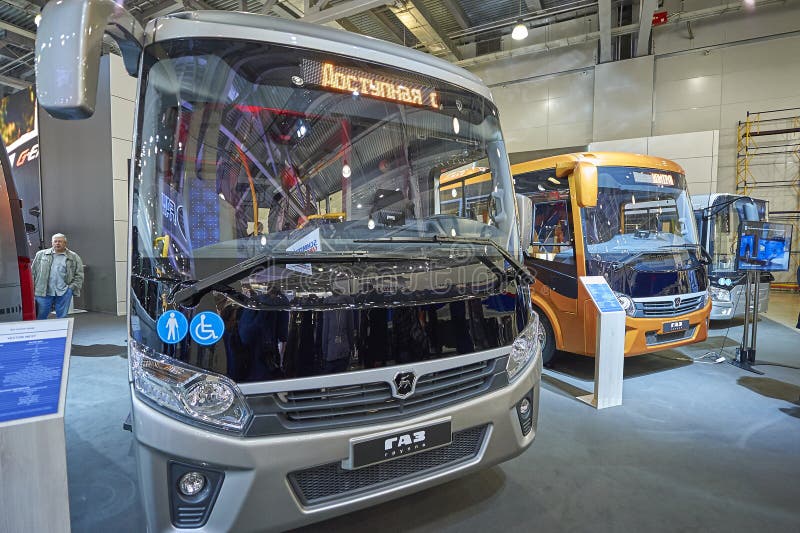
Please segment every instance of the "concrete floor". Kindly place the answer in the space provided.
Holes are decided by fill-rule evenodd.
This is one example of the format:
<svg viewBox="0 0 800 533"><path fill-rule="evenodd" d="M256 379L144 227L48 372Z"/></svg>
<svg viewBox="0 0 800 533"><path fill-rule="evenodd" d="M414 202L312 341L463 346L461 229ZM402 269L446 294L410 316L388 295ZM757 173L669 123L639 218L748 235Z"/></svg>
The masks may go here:
<svg viewBox="0 0 800 533"><path fill-rule="evenodd" d="M768 311L763 315L779 323L795 328L798 322L798 313L800 313L800 292L796 292L771 290Z"/></svg>
<svg viewBox="0 0 800 533"><path fill-rule="evenodd" d="M758 376L726 364L712 364L718 353L731 357L741 333L741 323L715 325L710 340L685 349L628 359L625 366L624 405L599 412L573 399L574 390L591 388L593 360L566 354L544 378L538 437L529 451L505 464L411 496L305 528L306 532L415 531L609 531L759 531L799 533L800 521L800 370L779 366L759 366L767 375ZM127 363L119 354L124 352L125 325L121 319L88 313L77 316L66 413L67 446L72 527L74 532L143 531L130 434L120 428L128 412ZM800 332L763 318L759 324L758 360L800 367Z"/></svg>

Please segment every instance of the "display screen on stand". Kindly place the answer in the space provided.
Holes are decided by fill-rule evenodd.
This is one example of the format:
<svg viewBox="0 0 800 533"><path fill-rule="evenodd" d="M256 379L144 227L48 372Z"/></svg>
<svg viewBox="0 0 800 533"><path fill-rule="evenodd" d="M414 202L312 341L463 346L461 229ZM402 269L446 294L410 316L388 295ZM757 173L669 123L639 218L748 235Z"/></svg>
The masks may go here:
<svg viewBox="0 0 800 533"><path fill-rule="evenodd" d="M778 271L788 271L791 249L793 225L789 224L783 224L759 221L743 221L740 226L737 247L737 269L747 271L761 271L765 272Z"/></svg>

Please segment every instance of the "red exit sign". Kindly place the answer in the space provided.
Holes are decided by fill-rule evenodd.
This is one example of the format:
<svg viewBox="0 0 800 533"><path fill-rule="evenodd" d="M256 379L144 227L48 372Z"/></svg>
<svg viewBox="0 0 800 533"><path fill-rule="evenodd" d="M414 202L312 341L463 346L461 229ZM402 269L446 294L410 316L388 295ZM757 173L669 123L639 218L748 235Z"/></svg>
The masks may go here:
<svg viewBox="0 0 800 533"><path fill-rule="evenodd" d="M652 22L652 26L657 26L662 25L668 22L668 13L665 9L664 11L658 11L653 13Z"/></svg>

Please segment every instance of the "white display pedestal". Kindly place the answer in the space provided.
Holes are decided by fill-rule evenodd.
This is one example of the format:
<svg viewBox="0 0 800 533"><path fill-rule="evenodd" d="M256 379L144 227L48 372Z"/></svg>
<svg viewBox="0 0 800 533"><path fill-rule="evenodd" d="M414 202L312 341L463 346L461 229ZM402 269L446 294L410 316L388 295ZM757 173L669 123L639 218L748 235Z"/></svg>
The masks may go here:
<svg viewBox="0 0 800 533"><path fill-rule="evenodd" d="M582 276L579 281L590 297L597 314L597 323L595 356L594 393L577 398L598 409L622 405L625 329L625 320L626 314L604 278L600 276Z"/></svg>
<svg viewBox="0 0 800 533"><path fill-rule="evenodd" d="M0 531L18 532L70 532L70 522L65 443L64 412L72 332L72 318L0 324L0 511Z"/></svg>

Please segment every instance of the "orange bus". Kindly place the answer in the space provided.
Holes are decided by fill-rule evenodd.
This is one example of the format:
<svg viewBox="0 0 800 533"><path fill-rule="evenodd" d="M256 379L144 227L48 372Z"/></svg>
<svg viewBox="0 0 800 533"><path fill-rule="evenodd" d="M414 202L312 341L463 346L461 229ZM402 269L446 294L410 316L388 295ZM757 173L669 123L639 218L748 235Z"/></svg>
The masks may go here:
<svg viewBox="0 0 800 533"><path fill-rule="evenodd" d="M512 165L519 207L525 265L534 271L536 280L530 291L545 331L543 362L550 362L558 350L590 356L595 355L596 319L590 298L579 282L579 276L604 276L626 312L625 356L632 356L706 340L711 303L708 293L706 259L700 245L683 169L672 161L656 157L622 153L580 153L563 155Z"/></svg>

